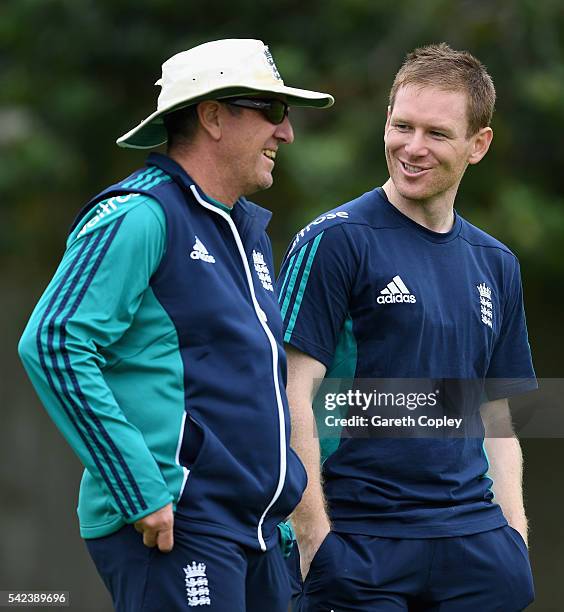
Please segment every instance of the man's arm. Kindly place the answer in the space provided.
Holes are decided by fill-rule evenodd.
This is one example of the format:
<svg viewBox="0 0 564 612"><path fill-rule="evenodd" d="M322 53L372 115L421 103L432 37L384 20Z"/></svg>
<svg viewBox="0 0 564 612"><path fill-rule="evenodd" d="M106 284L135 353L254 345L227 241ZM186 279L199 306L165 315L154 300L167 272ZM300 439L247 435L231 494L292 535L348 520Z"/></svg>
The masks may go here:
<svg viewBox="0 0 564 612"><path fill-rule="evenodd" d="M106 493L109 501L125 522L132 523L143 532L145 545L159 546L163 552L172 549L172 496L142 433L127 417L104 379L105 350L126 332L137 310L151 275L160 261L164 247L164 222L157 217L158 204L143 204L140 197L128 208L124 206L98 224L70 238L67 250L54 277L37 306L20 341L20 356L44 406L85 467Z"/></svg>
<svg viewBox="0 0 564 612"><path fill-rule="evenodd" d="M528 527L524 507L522 485L522 454L519 442L514 433L509 406L507 398L488 402L482 405L481 411L485 429L485 447L490 466L488 475L493 481L494 501L499 504L509 524L521 534L527 544Z"/></svg>
<svg viewBox="0 0 564 612"><path fill-rule="evenodd" d="M302 575L305 579L312 560L331 527L326 508L321 479L320 451L312 405L313 398L326 370L325 366L312 357L301 352L287 344L288 372L287 392L291 415L291 423L292 429L291 444L305 466L308 477L308 484L300 503L292 515L292 522L299 545Z"/></svg>

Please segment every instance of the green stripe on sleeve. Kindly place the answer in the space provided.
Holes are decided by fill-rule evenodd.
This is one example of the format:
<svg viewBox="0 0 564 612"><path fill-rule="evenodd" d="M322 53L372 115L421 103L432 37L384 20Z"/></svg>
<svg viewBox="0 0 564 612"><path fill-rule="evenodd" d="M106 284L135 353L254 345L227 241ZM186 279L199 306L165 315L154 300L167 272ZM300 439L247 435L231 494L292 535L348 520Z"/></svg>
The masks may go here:
<svg viewBox="0 0 564 612"><path fill-rule="evenodd" d="M133 179L123 183L122 186L125 188L135 187L139 187L142 183L161 172L160 169L153 167L146 169L140 173Z"/></svg>
<svg viewBox="0 0 564 612"><path fill-rule="evenodd" d="M161 183L164 182L168 182L172 180L172 179L169 175L165 174L156 177L153 181L148 184L144 185L143 188L145 190L149 190L155 187Z"/></svg>
<svg viewBox="0 0 564 612"><path fill-rule="evenodd" d="M297 256L290 278L285 297L284 302L282 306L281 311L282 320L284 320L286 315L294 288L301 264L308 246L307 243L297 254Z"/></svg>
<svg viewBox="0 0 564 612"><path fill-rule="evenodd" d="M296 256L295 253L291 258L288 265L284 279L284 280L281 287L279 299L279 303L281 302L284 296L284 293L286 285L292 266Z"/></svg>
<svg viewBox="0 0 564 612"><path fill-rule="evenodd" d="M314 240L308 257L294 304L288 326L284 336L284 341L289 342L295 325L301 304L315 256L318 247L324 232L321 232Z"/></svg>

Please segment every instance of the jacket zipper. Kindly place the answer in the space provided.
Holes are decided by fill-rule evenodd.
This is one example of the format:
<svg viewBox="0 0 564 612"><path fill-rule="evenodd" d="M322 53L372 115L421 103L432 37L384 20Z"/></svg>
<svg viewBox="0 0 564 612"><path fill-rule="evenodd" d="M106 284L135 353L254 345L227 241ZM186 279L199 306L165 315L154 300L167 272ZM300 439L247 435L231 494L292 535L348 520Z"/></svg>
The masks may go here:
<svg viewBox="0 0 564 612"><path fill-rule="evenodd" d="M263 522L268 512L279 498L284 485L287 467L285 421L278 375L278 351L275 339L267 323L267 318L265 313L261 308L256 297L250 269L242 242L237 229L231 217L225 212L203 200L193 184L189 187L197 201L205 208L221 216L227 221L235 239L244 267L254 309L257 317L270 343L272 355L272 367L276 398L278 410L279 426L280 458L280 470L277 488L272 499L261 516L257 528L257 536L261 550L266 552L266 546L262 531Z"/></svg>

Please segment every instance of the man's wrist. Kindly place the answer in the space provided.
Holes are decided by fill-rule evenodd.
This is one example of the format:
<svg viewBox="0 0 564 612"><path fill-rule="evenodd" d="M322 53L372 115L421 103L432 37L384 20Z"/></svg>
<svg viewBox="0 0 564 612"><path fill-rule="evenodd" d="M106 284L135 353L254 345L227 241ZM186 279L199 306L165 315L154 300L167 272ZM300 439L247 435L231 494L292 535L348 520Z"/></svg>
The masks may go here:
<svg viewBox="0 0 564 612"><path fill-rule="evenodd" d="M307 527L302 523L301 528L296 528L294 523L294 528L297 542L302 548L305 547L318 546L319 544L331 530L330 522L327 520L320 525L318 521L313 524L310 523Z"/></svg>
<svg viewBox="0 0 564 612"><path fill-rule="evenodd" d="M506 517L508 523L511 527L519 532L523 538L526 544L528 541L528 523L527 519L525 515L518 515L514 516Z"/></svg>

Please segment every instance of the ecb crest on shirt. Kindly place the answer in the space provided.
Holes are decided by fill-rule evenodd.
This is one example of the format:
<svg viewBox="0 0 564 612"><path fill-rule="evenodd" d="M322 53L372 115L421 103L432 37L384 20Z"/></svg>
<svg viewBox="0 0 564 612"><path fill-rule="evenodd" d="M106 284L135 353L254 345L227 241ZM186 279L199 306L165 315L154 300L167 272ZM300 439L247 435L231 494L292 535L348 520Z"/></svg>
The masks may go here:
<svg viewBox="0 0 564 612"><path fill-rule="evenodd" d="M269 270L264 259L264 255L260 252L253 250L253 254L252 252L254 266L258 277L264 289L273 292L274 290Z"/></svg>
<svg viewBox="0 0 564 612"><path fill-rule="evenodd" d="M187 565L184 569L187 601L189 607L206 606L211 606L211 601L208 580L206 574L206 565L203 563L196 563L194 560L191 565Z"/></svg>
<svg viewBox="0 0 564 612"><path fill-rule="evenodd" d="M479 295L480 311L481 320L483 324L488 326L493 329L493 314L492 293L492 289L483 282L476 286Z"/></svg>

